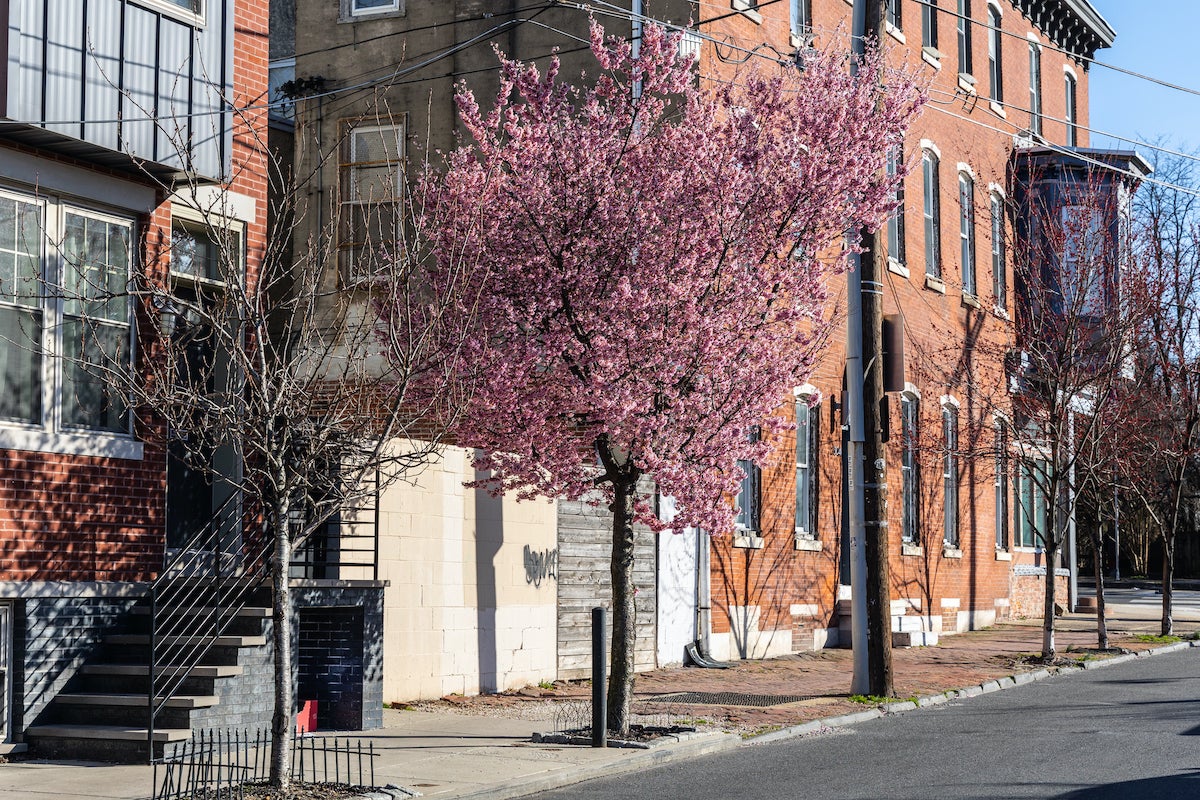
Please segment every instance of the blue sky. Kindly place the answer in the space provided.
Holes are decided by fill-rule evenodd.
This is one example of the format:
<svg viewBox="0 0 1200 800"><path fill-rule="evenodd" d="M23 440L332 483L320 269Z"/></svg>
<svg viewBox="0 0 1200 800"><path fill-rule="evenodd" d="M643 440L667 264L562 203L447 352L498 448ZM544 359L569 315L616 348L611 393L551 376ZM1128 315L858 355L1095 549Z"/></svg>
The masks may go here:
<svg viewBox="0 0 1200 800"><path fill-rule="evenodd" d="M1195 15L1199 5L1196 0L1092 0L1093 5L1118 33L1113 47L1096 52L1097 60L1200 91L1200 47L1196 35ZM1200 150L1200 96L1185 93L1115 72L1099 65L1093 65L1090 74L1090 107L1092 128L1153 143L1163 137L1169 139L1173 149ZM1094 134L1090 143L1096 147L1131 147Z"/></svg>

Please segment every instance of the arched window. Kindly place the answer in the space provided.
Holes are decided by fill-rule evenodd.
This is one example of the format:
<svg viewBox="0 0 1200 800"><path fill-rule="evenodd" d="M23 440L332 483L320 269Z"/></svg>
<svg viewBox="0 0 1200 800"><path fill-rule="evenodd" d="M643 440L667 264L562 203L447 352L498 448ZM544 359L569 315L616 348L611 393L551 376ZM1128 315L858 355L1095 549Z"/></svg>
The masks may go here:
<svg viewBox="0 0 1200 800"><path fill-rule="evenodd" d="M962 74L969 75L973 74L972 63L972 28L970 0L958 0L957 38L959 71Z"/></svg>
<svg viewBox="0 0 1200 800"><path fill-rule="evenodd" d="M1029 102L1030 116L1030 131L1034 136L1041 137L1043 133L1042 114L1041 65L1041 47L1037 42L1029 41L1029 86L1030 98Z"/></svg>
<svg viewBox="0 0 1200 800"><path fill-rule="evenodd" d="M895 210L887 219L887 252L890 259L899 265L904 265L906 260L905 252L904 207L904 179L899 179L896 184L895 195L897 206ZM903 161L903 151L901 145L897 145L888 151L887 172L889 179L896 179Z"/></svg>
<svg viewBox="0 0 1200 800"><path fill-rule="evenodd" d="M958 409L956 405L947 401L942 407L944 451L943 456L944 504L944 542L947 546L956 548L959 543L958 516L958 440L959 430Z"/></svg>
<svg viewBox="0 0 1200 800"><path fill-rule="evenodd" d="M810 406L811 395L798 395L795 403L796 423L795 469L796 475L795 506L795 532L798 539L816 540L817 536L816 514L818 495L818 483L817 478L820 406Z"/></svg>
<svg viewBox="0 0 1200 800"><path fill-rule="evenodd" d="M1009 451L1009 434L1007 422L998 419L995 432L995 527L997 551L1007 551L1009 547Z"/></svg>
<svg viewBox="0 0 1200 800"><path fill-rule="evenodd" d="M915 391L908 390L901 395L901 425L902 443L901 466L901 500L902 542L917 543L919 539L918 498L920 478L918 455L919 408L920 400Z"/></svg>
<svg viewBox="0 0 1200 800"><path fill-rule="evenodd" d="M999 8L989 3L988 12L988 45L989 67L989 89L991 101L999 105L1003 103L1003 70L1002 51L1003 35L1001 31L1001 12Z"/></svg>
<svg viewBox="0 0 1200 800"><path fill-rule="evenodd" d="M959 171L960 229L960 259L962 274L962 292L973 296L977 294L975 257L974 214L973 200L974 196L974 180L967 171Z"/></svg>
<svg viewBox="0 0 1200 800"><path fill-rule="evenodd" d="M991 229L991 263L993 278L994 301L997 308L1006 310L1007 293L1005 243L1006 229L1004 211L1004 199L998 190L994 190L990 195Z"/></svg>
<svg viewBox="0 0 1200 800"><path fill-rule="evenodd" d="M1076 80L1074 76L1069 73L1065 73L1065 107L1066 141L1067 147L1077 147L1077 103Z"/></svg>
<svg viewBox="0 0 1200 800"><path fill-rule="evenodd" d="M926 275L941 279L940 249L940 209L939 164L937 155L931 150L925 149L922 156L923 190L923 210L925 242Z"/></svg>

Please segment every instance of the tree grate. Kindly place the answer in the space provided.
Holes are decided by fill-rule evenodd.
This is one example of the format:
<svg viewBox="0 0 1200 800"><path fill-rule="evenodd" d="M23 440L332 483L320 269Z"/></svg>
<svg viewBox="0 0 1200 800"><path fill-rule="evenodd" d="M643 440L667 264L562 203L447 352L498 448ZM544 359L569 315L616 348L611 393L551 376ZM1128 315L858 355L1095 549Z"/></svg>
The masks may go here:
<svg viewBox="0 0 1200 800"><path fill-rule="evenodd" d="M707 705L721 705L767 707L809 700L815 697L807 695L764 695L728 692L683 692L655 696L647 698L647 702L673 703Z"/></svg>

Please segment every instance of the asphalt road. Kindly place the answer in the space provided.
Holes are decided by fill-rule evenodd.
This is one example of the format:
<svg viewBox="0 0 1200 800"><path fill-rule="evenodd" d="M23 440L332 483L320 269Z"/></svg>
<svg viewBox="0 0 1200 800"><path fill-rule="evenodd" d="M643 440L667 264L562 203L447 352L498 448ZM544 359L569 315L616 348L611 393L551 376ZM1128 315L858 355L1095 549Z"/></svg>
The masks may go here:
<svg viewBox="0 0 1200 800"><path fill-rule="evenodd" d="M1046 680L995 693L859 724L842 732L761 745L613 779L603 779L536 796L540 800L576 800L736 798L742 800L886 798L890 800L1053 798L1060 800L1165 800L1200 798L1200 647Z"/></svg>

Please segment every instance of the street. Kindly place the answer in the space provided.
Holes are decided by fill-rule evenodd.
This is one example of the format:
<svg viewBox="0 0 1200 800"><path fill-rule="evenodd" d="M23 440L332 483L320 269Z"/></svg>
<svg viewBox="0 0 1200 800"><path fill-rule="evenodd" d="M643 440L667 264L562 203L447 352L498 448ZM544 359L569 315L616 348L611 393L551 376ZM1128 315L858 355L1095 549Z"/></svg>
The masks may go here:
<svg viewBox="0 0 1200 800"><path fill-rule="evenodd" d="M1061 800L1200 798L1200 758L1195 737L1200 733L1200 651L1190 650L1050 679L979 697L864 723L843 732L752 747L612 779L605 779L535 796L541 800L613 800L648 796L660 800L704 798L789 798L922 800L972 798L1053 798Z"/></svg>

